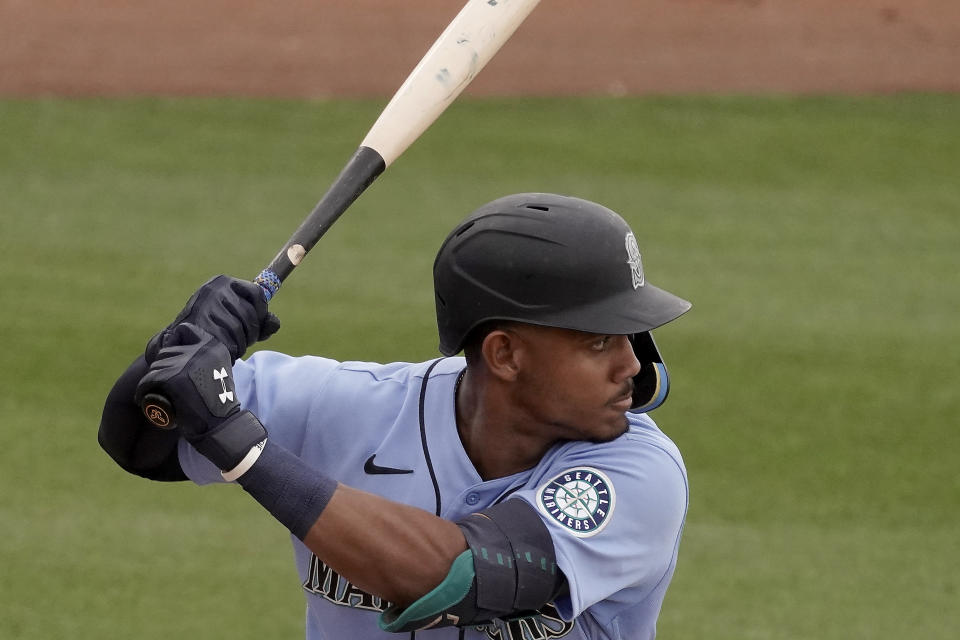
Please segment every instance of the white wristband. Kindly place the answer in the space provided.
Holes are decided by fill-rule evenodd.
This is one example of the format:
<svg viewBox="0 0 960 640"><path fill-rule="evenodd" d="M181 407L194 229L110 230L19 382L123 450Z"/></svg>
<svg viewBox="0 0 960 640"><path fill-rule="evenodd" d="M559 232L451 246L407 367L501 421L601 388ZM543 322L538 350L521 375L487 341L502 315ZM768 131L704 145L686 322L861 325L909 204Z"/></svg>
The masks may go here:
<svg viewBox="0 0 960 640"><path fill-rule="evenodd" d="M266 443L266 438L264 440L253 446L236 467L229 471L221 471L222 478L228 482L232 482L238 479L251 468L260 456Z"/></svg>

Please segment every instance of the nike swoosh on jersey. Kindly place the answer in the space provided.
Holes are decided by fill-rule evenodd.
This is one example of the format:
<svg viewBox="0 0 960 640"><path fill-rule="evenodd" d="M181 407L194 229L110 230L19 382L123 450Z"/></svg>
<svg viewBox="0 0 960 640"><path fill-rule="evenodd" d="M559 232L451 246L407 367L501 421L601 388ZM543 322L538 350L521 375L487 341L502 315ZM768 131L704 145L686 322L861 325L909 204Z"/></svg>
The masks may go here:
<svg viewBox="0 0 960 640"><path fill-rule="evenodd" d="M380 474L406 474L413 473L413 469L402 469L377 465L373 462L376 454L372 455L365 461L364 468L365 473L373 475Z"/></svg>

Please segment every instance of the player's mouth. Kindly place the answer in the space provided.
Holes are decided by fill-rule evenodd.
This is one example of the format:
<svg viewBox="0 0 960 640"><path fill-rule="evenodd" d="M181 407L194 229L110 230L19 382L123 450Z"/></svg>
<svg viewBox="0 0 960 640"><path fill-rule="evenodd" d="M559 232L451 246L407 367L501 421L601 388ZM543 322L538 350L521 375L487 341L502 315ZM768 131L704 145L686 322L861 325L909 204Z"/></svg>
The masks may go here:
<svg viewBox="0 0 960 640"><path fill-rule="evenodd" d="M620 394L616 396L611 400L610 405L619 411L626 411L631 408L633 400L633 387L632 383L628 383L624 391Z"/></svg>

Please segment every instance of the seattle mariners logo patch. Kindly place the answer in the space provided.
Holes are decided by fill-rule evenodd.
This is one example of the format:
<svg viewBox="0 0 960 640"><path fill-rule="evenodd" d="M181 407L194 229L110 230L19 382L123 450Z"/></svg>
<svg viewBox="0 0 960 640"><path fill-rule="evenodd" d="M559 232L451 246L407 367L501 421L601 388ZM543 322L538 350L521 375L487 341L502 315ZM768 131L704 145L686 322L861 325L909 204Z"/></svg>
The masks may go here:
<svg viewBox="0 0 960 640"><path fill-rule="evenodd" d="M537 493L537 502L539 509L554 521L568 529L576 537L590 537L600 532L609 520L615 506L615 495L612 483L602 472L590 467L576 467L560 474L542 486Z"/></svg>
<svg viewBox="0 0 960 640"><path fill-rule="evenodd" d="M645 281L640 252L638 244L633 233L628 233L625 238L626 251L628 256L627 263L631 269L631 273L633 288L637 289L645 285Z"/></svg>

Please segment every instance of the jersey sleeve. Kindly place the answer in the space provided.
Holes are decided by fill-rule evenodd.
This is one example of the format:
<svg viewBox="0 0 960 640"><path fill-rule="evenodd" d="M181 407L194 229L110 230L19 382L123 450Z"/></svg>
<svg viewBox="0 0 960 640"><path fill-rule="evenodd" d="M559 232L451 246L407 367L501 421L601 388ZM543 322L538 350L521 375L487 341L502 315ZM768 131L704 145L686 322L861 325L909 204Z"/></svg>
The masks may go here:
<svg viewBox="0 0 960 640"><path fill-rule="evenodd" d="M238 360L233 366L235 389L242 408L252 411L267 429L268 438L299 455L311 416L316 410L315 404L328 380L340 363L334 360L312 356L296 357L269 351L259 351L246 360ZM220 471L182 438L178 445L178 454L181 467L189 479L200 485L223 481Z"/></svg>
<svg viewBox="0 0 960 640"><path fill-rule="evenodd" d="M665 438L648 437L631 432L613 442L598 446L585 443L572 443L543 470L536 485L514 495L531 503L546 523L554 543L558 565L569 583L569 595L558 599L555 604L562 617L571 620L598 602L606 600L605 610L610 617L616 616L616 606L626 607L644 603L657 609L674 569L688 502L687 476L681 457L673 444Z"/></svg>

